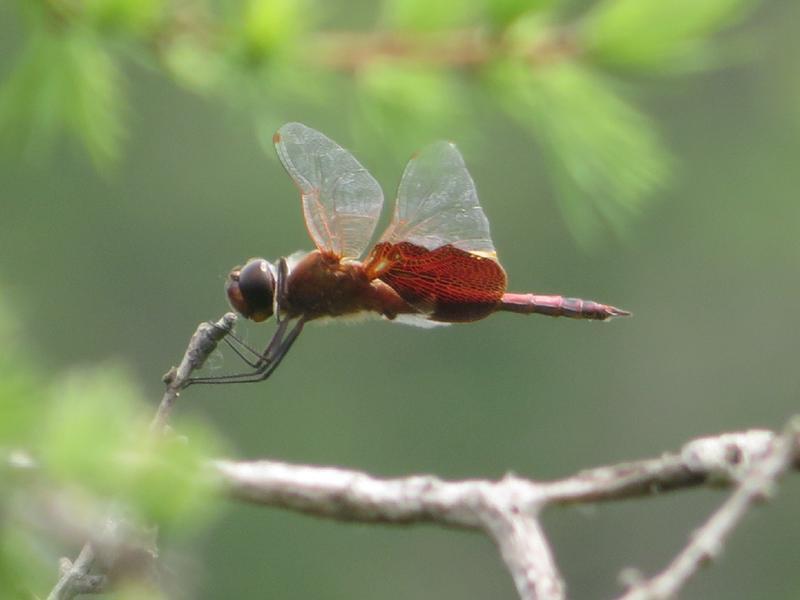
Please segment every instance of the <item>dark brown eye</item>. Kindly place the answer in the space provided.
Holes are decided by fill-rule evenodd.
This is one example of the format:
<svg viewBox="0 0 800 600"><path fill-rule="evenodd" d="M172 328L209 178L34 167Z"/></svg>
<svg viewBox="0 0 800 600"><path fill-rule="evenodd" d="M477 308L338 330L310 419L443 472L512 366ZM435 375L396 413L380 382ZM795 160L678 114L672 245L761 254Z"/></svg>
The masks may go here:
<svg viewBox="0 0 800 600"><path fill-rule="evenodd" d="M252 259L242 268L233 269L229 274L226 289L229 300L233 308L247 318L257 321L262 321L268 318L273 314L274 280L271 267L265 259Z"/></svg>

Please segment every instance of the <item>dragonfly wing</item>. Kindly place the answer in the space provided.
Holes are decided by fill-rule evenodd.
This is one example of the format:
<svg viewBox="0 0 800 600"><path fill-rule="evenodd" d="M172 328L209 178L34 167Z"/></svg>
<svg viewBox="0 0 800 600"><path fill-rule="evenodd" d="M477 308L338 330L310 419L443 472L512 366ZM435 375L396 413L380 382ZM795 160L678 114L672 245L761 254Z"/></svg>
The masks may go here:
<svg viewBox="0 0 800 600"><path fill-rule="evenodd" d="M383 193L378 183L362 165L346 150L321 133L300 123L287 123L278 130L273 138L279 158L288 173L300 190L306 226L318 249L341 258L356 258L361 255L372 237L383 203Z"/></svg>
<svg viewBox="0 0 800 600"><path fill-rule="evenodd" d="M426 316L418 314L399 314L391 322L405 325L409 325L426 329L429 329L444 326L449 326L451 323L444 322L432 321Z"/></svg>
<svg viewBox="0 0 800 600"><path fill-rule="evenodd" d="M421 151L409 161L400 182L392 221L380 241L394 244L406 242L431 250L448 244L465 251L495 258L496 254L490 234L488 221L480 205L475 185L456 146L448 142L437 142Z"/></svg>
<svg viewBox="0 0 800 600"><path fill-rule="evenodd" d="M481 319L497 309L506 288L506 274L498 262L492 258L463 250L450 244L430 250L409 242L392 243L380 241L373 250L365 265L368 276L378 278L388 285L406 301L431 320L445 322L467 322Z"/></svg>

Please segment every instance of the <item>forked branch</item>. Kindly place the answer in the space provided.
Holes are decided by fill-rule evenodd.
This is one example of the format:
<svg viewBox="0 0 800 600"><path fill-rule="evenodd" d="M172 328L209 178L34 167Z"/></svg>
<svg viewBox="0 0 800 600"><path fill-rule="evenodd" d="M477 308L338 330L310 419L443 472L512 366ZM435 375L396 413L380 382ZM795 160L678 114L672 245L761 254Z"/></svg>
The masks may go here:
<svg viewBox="0 0 800 600"><path fill-rule="evenodd" d="M498 481L481 480L449 481L426 475L384 480L359 472L336 468L295 465L273 461L236 462L220 461L213 463L231 497L241 501L289 509L317 516L346 521L399 524L428 523L483 531L495 541L523 599L564 598L564 585L537 516L547 506L597 502L649 496L663 492L706 485L721 486L738 485L736 492L680 555L665 574L631 589L626 599L666 598L677 593L695 572L703 560L715 556L731 531L756 499L765 497L779 476L789 468L800 469L800 438L796 424L780 436L762 429L698 439L687 443L680 451L656 458L587 470L561 480L540 482L509 475Z"/></svg>

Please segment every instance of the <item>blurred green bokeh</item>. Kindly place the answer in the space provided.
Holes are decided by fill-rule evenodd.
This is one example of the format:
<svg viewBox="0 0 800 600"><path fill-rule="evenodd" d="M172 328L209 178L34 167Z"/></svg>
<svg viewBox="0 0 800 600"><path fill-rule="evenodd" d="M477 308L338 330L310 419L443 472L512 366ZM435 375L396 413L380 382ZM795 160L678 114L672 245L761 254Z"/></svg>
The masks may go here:
<svg viewBox="0 0 800 600"><path fill-rule="evenodd" d="M277 257L309 246L295 190L264 142L285 118L305 122L350 148L379 179L390 199L409 152L442 135L462 146L514 291L557 292L607 301L635 312L634 319L602 324L502 315L475 324L425 331L378 322L308 328L274 378L258 386L191 388L180 399L172 425L182 434L206 419L228 439L230 455L341 465L388 476L428 471L446 477L499 477L509 470L536 478L558 477L592 465L660 454L697 435L755 427L777 428L798 408L800 343L792 312L800 290L800 34L800 5L790 0L766 1L751 13L750 3L714 0L714 10L692 16L653 36L628 0L603 17L595 2L549 3L568 16L580 12L580 31L594 42L583 62L556 65L547 80L524 81L517 62L499 61L479 76L481 83L414 65L388 70L376 63L348 83L321 74L312 87L269 53L283 42L279 31L246 31L239 2L223 2L230 29L270 43L226 46L223 58L178 39L159 64L137 59L127 40L98 50L79 35L52 63L52 49L21 34L19 12L0 5L0 82L20 77L20 55L47 70L54 94L45 108L53 121L27 121L36 85L23 83L0 97L0 114L13 121L2 142L16 151L0 160L0 286L4 313L14 330L0 356L6 405L0 433L17 444L36 444L30 425L79 427L44 409L55 374L82 366L124 363L135 405L161 397L160 375L179 359L196 324L228 310L222 289L227 269L250 256ZM337 524L260 508L231 505L199 543L169 534L160 542L188 597L369 598L512 598L513 585L490 542L476 535L428 527L397 529ZM616 575L627 565L651 573L663 566L724 496L722 492L699 491L598 507L550 511L544 521L573 598L607 598L620 590ZM775 499L748 518L717 563L691 583L683 598L797 599L798 481L790 476ZM339 3L297 21L283 14L298 40L320 23L333 29L366 29L376 18L386 27L419 22L420 1L380 12L368 2ZM85 17L134 39L159 19L161 2L131 16L124 0L106 0ZM91 461L58 459L84 449L69 443L47 460L55 474L86 479L101 494L132 490L131 481L98 476ZM527 3L509 1L493 4L496 27L513 22L519 35L547 26L548 19L518 19ZM153 504L149 495L135 500L146 518L169 521L191 506L190 495L176 495L173 512ZM429 15L423 28L462 27L481 15L452 13L465 3L450 1L451 13ZM731 25L718 9L726 6L745 19L728 32L728 44L709 45L704 33ZM236 370L236 357L219 352L208 365L209 374ZM102 413L103 377L93 380L88 420ZM244 324L239 333L259 346L272 329ZM87 75L95 94L73 97L68 91ZM156 488L171 477L156 469L141 490ZM127 83L104 88L103 70ZM109 419L118 432L129 422L118 412ZM608 25L614 17L630 24L627 33ZM605 239L608 228L620 230L622 243ZM78 145L56 134L64 128L78 136ZM73 105L51 102L66 94ZM730 60L724 49L748 59Z"/></svg>

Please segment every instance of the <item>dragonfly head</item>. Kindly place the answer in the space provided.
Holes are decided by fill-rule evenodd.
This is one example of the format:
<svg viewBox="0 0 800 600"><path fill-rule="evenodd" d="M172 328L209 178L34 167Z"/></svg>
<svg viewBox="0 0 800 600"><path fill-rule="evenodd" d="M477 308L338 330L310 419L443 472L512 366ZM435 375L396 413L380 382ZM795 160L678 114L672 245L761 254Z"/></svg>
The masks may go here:
<svg viewBox="0 0 800 600"><path fill-rule="evenodd" d="M275 289L275 267L266 260L259 258L252 258L242 267L236 267L229 272L226 283L226 292L231 306L243 316L257 322L264 321L273 315L274 310L273 306Z"/></svg>

